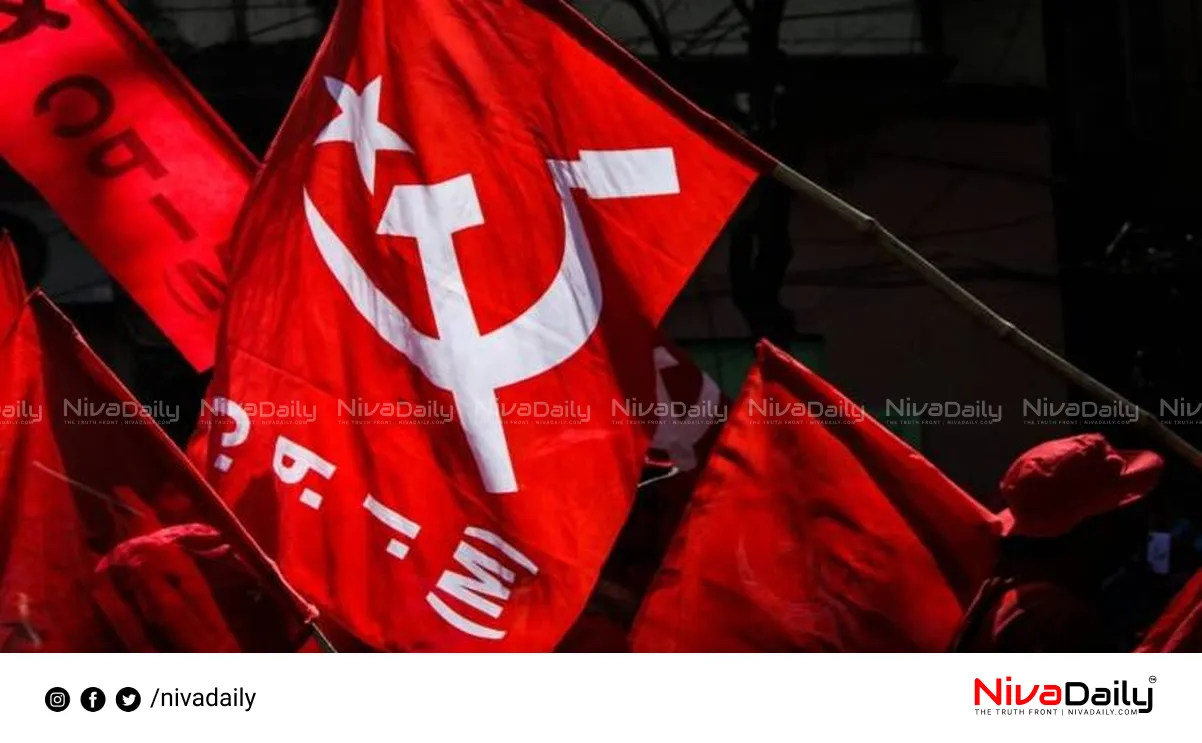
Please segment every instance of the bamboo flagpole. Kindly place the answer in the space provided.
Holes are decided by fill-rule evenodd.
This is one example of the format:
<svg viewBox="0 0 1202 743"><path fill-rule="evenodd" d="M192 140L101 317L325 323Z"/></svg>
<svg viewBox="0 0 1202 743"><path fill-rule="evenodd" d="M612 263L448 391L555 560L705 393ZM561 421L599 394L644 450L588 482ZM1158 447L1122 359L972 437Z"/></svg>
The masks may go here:
<svg viewBox="0 0 1202 743"><path fill-rule="evenodd" d="M873 218L786 165L778 161L771 177L787 188L825 207L916 273L941 293L989 328L1001 339L1011 344L1051 369L1061 377L1099 400L1119 402L1137 410L1136 425L1173 452L1184 458L1195 467L1202 470L1202 453L1148 411L1138 406L1022 331L945 274L911 247L890 232Z"/></svg>

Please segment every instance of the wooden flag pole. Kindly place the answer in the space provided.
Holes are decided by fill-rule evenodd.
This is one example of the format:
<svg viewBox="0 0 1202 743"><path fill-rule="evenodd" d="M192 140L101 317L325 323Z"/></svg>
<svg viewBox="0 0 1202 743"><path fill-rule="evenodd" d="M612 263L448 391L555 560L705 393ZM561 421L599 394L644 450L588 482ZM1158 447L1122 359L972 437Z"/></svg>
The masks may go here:
<svg viewBox="0 0 1202 743"><path fill-rule="evenodd" d="M953 302L990 328L1002 340L1010 343L1097 399L1108 402L1118 402L1137 410L1136 426L1202 471L1202 453L1148 411L1136 405L1037 341L1007 320L941 271L912 248L882 226L873 218L786 165L778 162L772 175L774 179L786 187L822 205L898 259Z"/></svg>

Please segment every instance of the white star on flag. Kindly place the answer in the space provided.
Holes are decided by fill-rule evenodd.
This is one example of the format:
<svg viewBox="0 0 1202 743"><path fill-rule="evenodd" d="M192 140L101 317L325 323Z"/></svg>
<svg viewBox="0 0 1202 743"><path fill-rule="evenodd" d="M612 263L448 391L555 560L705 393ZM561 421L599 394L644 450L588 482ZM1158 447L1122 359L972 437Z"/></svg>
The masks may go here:
<svg viewBox="0 0 1202 743"><path fill-rule="evenodd" d="M394 131L379 120L379 107L382 78L378 77L367 83L360 95L352 86L328 75L325 79L327 89L340 108L340 114L320 132L315 143L348 142L353 144L361 173L369 191L374 193L374 180L376 165L376 153L381 150L388 151L413 152L412 148Z"/></svg>

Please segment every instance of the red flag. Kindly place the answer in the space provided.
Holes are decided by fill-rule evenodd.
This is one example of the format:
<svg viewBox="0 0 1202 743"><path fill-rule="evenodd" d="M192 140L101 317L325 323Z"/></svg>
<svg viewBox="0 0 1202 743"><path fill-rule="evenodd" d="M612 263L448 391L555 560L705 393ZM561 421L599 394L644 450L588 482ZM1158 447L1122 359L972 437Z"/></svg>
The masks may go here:
<svg viewBox="0 0 1202 743"><path fill-rule="evenodd" d="M631 640L636 651L942 651L953 636L965 605L992 566L999 529L995 519L917 453L812 372L765 342L706 468L665 563L641 611Z"/></svg>
<svg viewBox="0 0 1202 743"><path fill-rule="evenodd" d="M0 331L0 481L6 484L0 495L0 650L85 651L130 650L282 650L297 646L313 610L293 594L230 513L148 414L172 414L138 404L43 294L34 293ZM1 284L6 290L0 306L11 306L10 292L20 281L10 244L0 244Z"/></svg>
<svg viewBox="0 0 1202 743"><path fill-rule="evenodd" d="M226 280L216 248L227 239L255 169L255 161L115 0L16 0L6 12L0 34L0 59L9 73L0 89L0 155L41 192L66 223L199 371L210 368Z"/></svg>
<svg viewBox="0 0 1202 743"><path fill-rule="evenodd" d="M626 398L654 399L655 325L767 159L743 141L688 105L561 2L530 0L365 0L343 3L248 200L232 245L232 290L207 414L229 413L232 424L212 427L205 463L211 479L298 587L364 641L385 649L551 649L578 614L629 508L648 439L648 431L619 407Z"/></svg>
<svg viewBox="0 0 1202 743"><path fill-rule="evenodd" d="M1169 603L1162 614L1149 628L1136 652L1145 653L1184 652L1202 652L1202 571L1198 571Z"/></svg>

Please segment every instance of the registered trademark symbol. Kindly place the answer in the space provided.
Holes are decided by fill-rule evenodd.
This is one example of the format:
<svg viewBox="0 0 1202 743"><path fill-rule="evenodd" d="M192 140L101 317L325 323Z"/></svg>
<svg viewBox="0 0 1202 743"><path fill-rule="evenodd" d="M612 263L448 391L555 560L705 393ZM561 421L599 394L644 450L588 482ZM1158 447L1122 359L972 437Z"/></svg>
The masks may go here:
<svg viewBox="0 0 1202 743"><path fill-rule="evenodd" d="M1149 680L1149 683L1155 684L1157 680L1157 676L1150 676L1148 680Z"/></svg>

